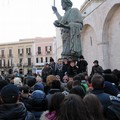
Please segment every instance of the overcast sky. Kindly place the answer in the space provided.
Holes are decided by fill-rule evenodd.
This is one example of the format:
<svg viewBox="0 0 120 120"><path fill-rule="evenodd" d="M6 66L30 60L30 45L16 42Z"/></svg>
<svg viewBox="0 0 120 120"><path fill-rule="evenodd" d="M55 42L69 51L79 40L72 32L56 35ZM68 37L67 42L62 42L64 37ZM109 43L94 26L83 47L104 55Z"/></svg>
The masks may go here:
<svg viewBox="0 0 120 120"><path fill-rule="evenodd" d="M54 2L53 1L55 0L0 0L0 43L7 42L12 42L17 41L20 39L28 38L43 37L51 37L55 36L55 28L53 25L53 23L56 18L51 8ZM72 0L73 4L73 7L78 7L76 8L80 9L80 7L83 3L86 0ZM59 10L62 16L64 12L61 7L61 0L56 0L56 7L58 8L58 12Z"/></svg>

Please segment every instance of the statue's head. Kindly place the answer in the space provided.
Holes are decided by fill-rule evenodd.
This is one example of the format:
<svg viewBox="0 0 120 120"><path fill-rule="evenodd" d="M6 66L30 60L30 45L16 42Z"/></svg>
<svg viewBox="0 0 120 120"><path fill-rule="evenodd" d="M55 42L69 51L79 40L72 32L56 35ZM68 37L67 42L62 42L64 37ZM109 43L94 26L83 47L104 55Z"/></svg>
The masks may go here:
<svg viewBox="0 0 120 120"><path fill-rule="evenodd" d="M61 0L61 3L64 10L69 7L72 7L73 4L72 4L71 0Z"/></svg>

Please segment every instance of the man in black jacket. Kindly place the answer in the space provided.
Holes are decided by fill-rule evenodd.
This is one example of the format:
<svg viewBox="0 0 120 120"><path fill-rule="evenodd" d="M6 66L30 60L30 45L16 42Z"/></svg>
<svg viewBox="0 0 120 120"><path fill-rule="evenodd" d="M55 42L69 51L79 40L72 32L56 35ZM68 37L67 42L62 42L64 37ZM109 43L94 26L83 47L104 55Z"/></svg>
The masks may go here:
<svg viewBox="0 0 120 120"><path fill-rule="evenodd" d="M82 56L81 54L80 59L77 63L78 69L78 73L88 72L87 71L87 66L88 64L86 60L85 61L83 54Z"/></svg>
<svg viewBox="0 0 120 120"><path fill-rule="evenodd" d="M91 75L90 73L91 78L95 73L101 74L102 76L103 70L103 69L99 64L98 60L96 60L92 63L94 64L92 68Z"/></svg>
<svg viewBox="0 0 120 120"><path fill-rule="evenodd" d="M24 104L19 102L19 90L17 86L10 84L2 88L0 95L0 96L2 103L0 106L0 120L35 120L35 118L33 114L27 111L24 105Z"/></svg>

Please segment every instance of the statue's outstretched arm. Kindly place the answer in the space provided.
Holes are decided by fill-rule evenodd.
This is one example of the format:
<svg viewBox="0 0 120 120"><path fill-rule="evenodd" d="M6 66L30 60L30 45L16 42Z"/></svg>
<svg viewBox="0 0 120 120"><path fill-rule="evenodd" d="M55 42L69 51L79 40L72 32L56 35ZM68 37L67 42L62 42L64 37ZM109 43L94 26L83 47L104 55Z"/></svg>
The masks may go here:
<svg viewBox="0 0 120 120"><path fill-rule="evenodd" d="M54 6L52 6L52 9L56 16L57 16L57 17L59 21L62 17L59 13L56 7Z"/></svg>

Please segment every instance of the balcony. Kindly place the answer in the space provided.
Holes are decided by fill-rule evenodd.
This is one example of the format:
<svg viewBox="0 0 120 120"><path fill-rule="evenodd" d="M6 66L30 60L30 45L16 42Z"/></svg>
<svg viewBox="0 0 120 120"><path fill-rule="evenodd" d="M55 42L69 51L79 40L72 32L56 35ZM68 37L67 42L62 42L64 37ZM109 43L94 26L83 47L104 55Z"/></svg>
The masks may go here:
<svg viewBox="0 0 120 120"><path fill-rule="evenodd" d="M3 55L0 55L0 58L5 58L5 57L4 53Z"/></svg>
<svg viewBox="0 0 120 120"><path fill-rule="evenodd" d="M52 51L46 51L46 55L48 55L52 54Z"/></svg>
<svg viewBox="0 0 120 120"><path fill-rule="evenodd" d="M38 50L37 55L41 55L41 51L39 51Z"/></svg>
<svg viewBox="0 0 120 120"><path fill-rule="evenodd" d="M26 53L27 56L32 56L32 53Z"/></svg>
<svg viewBox="0 0 120 120"><path fill-rule="evenodd" d="M13 54L8 54L8 58L14 57L13 56Z"/></svg>
<svg viewBox="0 0 120 120"><path fill-rule="evenodd" d="M19 53L18 55L19 57L23 57L25 55L23 53Z"/></svg>

